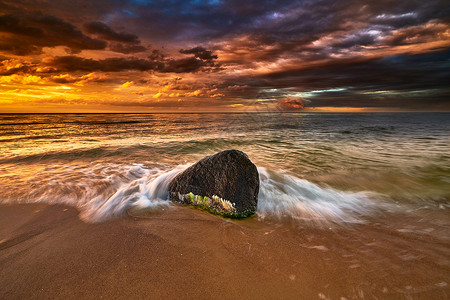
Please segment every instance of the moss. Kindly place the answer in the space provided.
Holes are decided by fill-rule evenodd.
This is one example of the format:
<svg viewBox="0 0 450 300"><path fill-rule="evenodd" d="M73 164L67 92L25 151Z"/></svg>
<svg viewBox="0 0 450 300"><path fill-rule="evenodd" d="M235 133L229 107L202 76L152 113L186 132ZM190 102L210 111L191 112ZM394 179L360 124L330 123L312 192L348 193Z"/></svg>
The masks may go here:
<svg viewBox="0 0 450 300"><path fill-rule="evenodd" d="M221 198L214 194L212 197L196 195L191 192L187 194L182 194L178 193L173 195L175 199L176 198L182 203L191 205L197 208L211 213L216 215L220 215L224 217L231 218L239 219L248 217L254 214L254 211L237 212L234 204L227 200Z"/></svg>
<svg viewBox="0 0 450 300"><path fill-rule="evenodd" d="M186 199L187 200L192 203L194 201L195 195L191 192L185 195Z"/></svg>
<svg viewBox="0 0 450 300"><path fill-rule="evenodd" d="M231 214L221 214L222 216L230 218L239 219L246 218L251 216L255 213L252 211L247 211L240 213L236 212Z"/></svg>

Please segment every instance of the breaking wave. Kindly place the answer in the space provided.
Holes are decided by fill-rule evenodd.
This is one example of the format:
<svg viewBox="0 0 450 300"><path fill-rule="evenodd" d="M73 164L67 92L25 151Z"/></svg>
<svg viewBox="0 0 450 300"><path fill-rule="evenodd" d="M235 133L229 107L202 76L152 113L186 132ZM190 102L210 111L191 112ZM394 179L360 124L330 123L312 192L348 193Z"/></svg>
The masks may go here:
<svg viewBox="0 0 450 300"><path fill-rule="evenodd" d="M168 185L175 176L190 165L181 165L170 168L166 166L149 168L141 164L135 164L127 166L103 163L80 166L51 165L34 174L29 180L18 186L8 196L7 192L3 195L8 202L64 204L76 207L80 210L80 218L87 222L100 222L114 217L123 215L127 209L134 207L150 210L154 209L169 208L174 205L168 201ZM315 224L344 223L356 223L363 222L365 216L372 214L380 210L379 194L368 192L352 192L342 191L326 186L321 186L308 181L287 174L281 171L273 171L262 167L258 168L260 176L260 188L257 214L260 219L267 220L291 220Z"/></svg>
<svg viewBox="0 0 450 300"><path fill-rule="evenodd" d="M330 223L360 223L364 222L364 217L379 212L382 207L388 208L388 206L383 200L383 196L373 192L354 192L342 191L326 186L321 186L304 179L301 179L282 172L271 171L261 167L258 169L260 176L260 183L261 185L257 210L258 214L262 219L295 220L317 225L326 225Z"/></svg>

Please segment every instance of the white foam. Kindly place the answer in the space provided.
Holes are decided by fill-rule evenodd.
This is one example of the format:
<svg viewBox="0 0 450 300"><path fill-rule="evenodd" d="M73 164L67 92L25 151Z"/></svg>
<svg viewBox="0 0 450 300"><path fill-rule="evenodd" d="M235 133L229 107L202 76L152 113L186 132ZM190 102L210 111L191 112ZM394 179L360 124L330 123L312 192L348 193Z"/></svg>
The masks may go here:
<svg viewBox="0 0 450 300"><path fill-rule="evenodd" d="M98 205L89 205L83 212L81 217L87 221L94 221L96 222L108 219L114 216L123 214L126 209L133 207L152 209L163 207L169 207L170 203L168 200L168 186L172 179L181 171L187 167L187 165L181 165L169 171L165 171L157 169L149 170L145 168L142 176L118 187L116 192L111 196L106 198L101 196L101 199L93 199L93 203L98 203Z"/></svg>
<svg viewBox="0 0 450 300"><path fill-rule="evenodd" d="M123 165L107 163L100 163L81 166L51 165L34 174L28 182L14 194L15 199L9 199L15 202L35 203L40 202L58 204L64 204L76 207L80 210L80 217L87 222L99 222L124 214L127 209L133 207L150 209L166 208L172 206L168 200L168 186L172 178L190 165L181 165L171 168L164 165L157 167L150 168L141 164ZM296 220L318 224L341 223L358 223L363 222L365 216L378 211L381 206L377 200L381 196L374 193L364 192L345 192L326 186L320 186L309 181L292 176L280 171L270 171L264 168L258 168L260 176L260 188L257 214L261 219Z"/></svg>
<svg viewBox="0 0 450 300"><path fill-rule="evenodd" d="M189 165L181 165L171 169L167 168L148 168L141 164L122 165L107 163L93 164L83 166L49 165L29 178L13 195L3 200L7 202L64 204L78 208L80 212L80 218L87 222L100 222L124 214L125 210L132 207L155 209L162 207L167 207L171 205L168 199L168 186L173 177Z"/></svg>
<svg viewBox="0 0 450 300"><path fill-rule="evenodd" d="M260 218L265 219L284 219L299 220L312 223L325 225L331 223L359 223L363 222L365 216L372 214L380 210L381 204L379 201L383 196L372 192L345 192L326 186L320 186L306 180L291 176L283 172L278 172L270 171L265 168L259 167L258 169L260 176L260 188L257 212Z"/></svg>

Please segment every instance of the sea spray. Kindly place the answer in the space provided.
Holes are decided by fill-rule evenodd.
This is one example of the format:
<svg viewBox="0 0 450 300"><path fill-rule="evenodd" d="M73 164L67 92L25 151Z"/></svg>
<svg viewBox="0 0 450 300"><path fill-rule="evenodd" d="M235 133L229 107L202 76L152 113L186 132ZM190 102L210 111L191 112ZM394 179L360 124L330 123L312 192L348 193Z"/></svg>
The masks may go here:
<svg viewBox="0 0 450 300"><path fill-rule="evenodd" d="M364 222L364 217L381 211L381 209L391 207L382 201L385 196L372 192L350 192L342 191L326 186L320 186L304 179L301 179L283 172L271 171L259 166L258 171L260 175L261 186L257 211L258 215L261 219L294 220L315 225L327 225L331 223L345 224L346 223L360 223Z"/></svg>
<svg viewBox="0 0 450 300"><path fill-rule="evenodd" d="M24 182L22 186L17 186L16 192L9 195L3 195L4 202L64 204L78 208L80 212L80 218L87 222L100 222L124 214L126 210L131 208L152 210L174 206L168 200L168 185L175 176L190 165L180 165L173 167L162 165L155 167L148 167L142 164L123 165L108 163L94 163L83 166L71 165L49 165L29 177L28 181ZM363 222L366 216L378 212L385 207L381 195L371 192L344 192L327 186L315 184L304 179L297 178L282 171L273 171L260 167L258 169L261 181L257 214L261 220L292 220L304 223L322 224L337 223L342 224Z"/></svg>
<svg viewBox="0 0 450 300"><path fill-rule="evenodd" d="M170 206L168 199L168 184L176 174L189 165L181 165L174 168L166 168L162 165L158 167L147 167L141 164L123 165L108 163L93 164L83 166L54 164L46 166L37 172L28 175L28 180L19 185L10 193L3 193L2 198L3 202L16 203L37 203L62 204L75 207L80 210L80 218L87 222L100 222L114 217L123 215L127 209L133 207L151 209L166 208Z"/></svg>
<svg viewBox="0 0 450 300"><path fill-rule="evenodd" d="M172 179L181 171L190 165L180 165L168 171L163 171L159 169L146 170L145 175L119 187L117 191L110 197L104 200L102 204L88 209L81 215L82 219L92 222L98 222L116 216L121 215L127 209L132 207L140 209L156 209L162 207L168 208L171 204L168 200L168 186Z"/></svg>

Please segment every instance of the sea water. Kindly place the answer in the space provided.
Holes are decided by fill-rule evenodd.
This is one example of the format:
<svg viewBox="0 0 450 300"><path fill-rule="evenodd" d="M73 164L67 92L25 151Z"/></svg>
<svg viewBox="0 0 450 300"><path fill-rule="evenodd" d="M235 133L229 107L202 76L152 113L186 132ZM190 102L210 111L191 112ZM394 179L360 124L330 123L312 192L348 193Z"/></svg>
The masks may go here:
<svg viewBox="0 0 450 300"><path fill-rule="evenodd" d="M329 271L344 268L355 299L379 295L401 299L439 297L443 299L449 295L450 261L450 113L242 113L232 114L0 114L0 203L37 203L64 204L77 208L84 222L102 222L123 216L132 208L150 212L190 209L168 201L168 183L178 173L205 156L227 149L237 149L245 152L258 168L260 179L259 199L256 216L239 222L239 226L255 226L255 222L276 230L282 226L288 235L301 242L305 248L320 252L333 250L328 257ZM323 300L332 284L324 287L317 296Z"/></svg>
<svg viewBox="0 0 450 300"><path fill-rule="evenodd" d="M258 167L261 185L257 215L262 219L292 219L300 223L321 225L364 222L367 217L384 211L432 209L447 214L450 204L450 113L363 113L359 114L315 113L273 113L268 114L0 114L0 202L61 203L77 207L85 221L94 222L122 215L126 209L135 206L146 208L169 207L167 188L169 181L180 171L205 156L227 149L243 150Z"/></svg>

